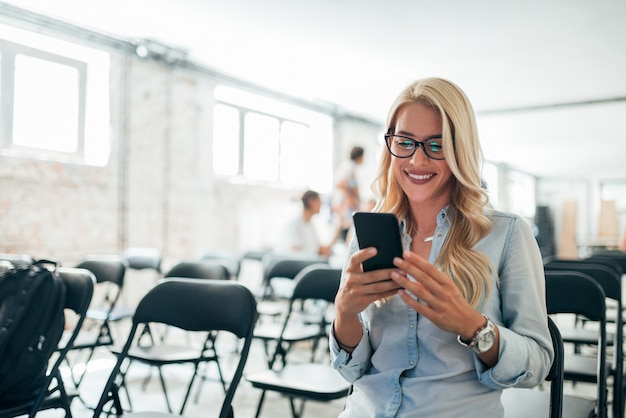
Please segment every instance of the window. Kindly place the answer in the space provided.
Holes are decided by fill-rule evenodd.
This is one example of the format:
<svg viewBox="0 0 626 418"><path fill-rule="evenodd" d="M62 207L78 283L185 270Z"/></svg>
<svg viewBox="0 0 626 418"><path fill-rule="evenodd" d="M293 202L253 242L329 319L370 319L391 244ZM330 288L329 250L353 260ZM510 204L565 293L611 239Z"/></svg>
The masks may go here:
<svg viewBox="0 0 626 418"><path fill-rule="evenodd" d="M237 89L219 85L214 94L220 103L214 107L213 120L213 167L217 174L228 176L238 176L247 180L274 183L289 187L312 188L322 193L329 192L332 187L332 120L329 116Z"/></svg>
<svg viewBox="0 0 626 418"><path fill-rule="evenodd" d="M510 170L507 174L507 186L509 206L509 211L516 213L523 217L530 219L535 216L536 203L535 180L533 176L521 172Z"/></svg>
<svg viewBox="0 0 626 418"><path fill-rule="evenodd" d="M499 168L495 163L485 162L483 168L482 178L485 184L486 189L489 196L490 201L494 208L500 208L499 195Z"/></svg>
<svg viewBox="0 0 626 418"><path fill-rule="evenodd" d="M0 42L0 101L3 110L0 116L0 148L3 155L18 156L83 163L93 165L107 165L110 150L109 115L109 56L104 52L0 24L3 38Z"/></svg>

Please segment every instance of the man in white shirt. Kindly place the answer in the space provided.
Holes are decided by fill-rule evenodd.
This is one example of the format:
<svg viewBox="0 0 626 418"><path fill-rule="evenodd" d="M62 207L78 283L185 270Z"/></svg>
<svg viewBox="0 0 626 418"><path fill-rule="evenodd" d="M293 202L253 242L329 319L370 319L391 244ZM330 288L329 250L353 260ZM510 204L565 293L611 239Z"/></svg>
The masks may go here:
<svg viewBox="0 0 626 418"><path fill-rule="evenodd" d="M318 255L328 257L331 253L331 245L325 246L321 244L318 235L312 220L313 216L320 212L321 204L321 199L318 193L309 189L302 195L301 199L303 206L302 212L288 223L285 227L277 245L277 251L284 252L293 252L311 255Z"/></svg>

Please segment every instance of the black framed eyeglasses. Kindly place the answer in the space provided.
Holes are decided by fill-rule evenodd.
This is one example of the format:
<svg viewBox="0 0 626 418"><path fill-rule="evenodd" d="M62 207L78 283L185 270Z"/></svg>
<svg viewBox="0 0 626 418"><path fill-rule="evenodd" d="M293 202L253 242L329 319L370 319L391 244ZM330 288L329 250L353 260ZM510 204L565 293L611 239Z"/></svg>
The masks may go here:
<svg viewBox="0 0 626 418"><path fill-rule="evenodd" d="M389 152L394 156L398 158L408 158L412 157L420 146L421 146L427 157L436 160L441 160L445 159L443 150L442 139L442 135L434 135L427 138L422 141L418 141L412 138L400 135L389 134L385 134L385 139Z"/></svg>

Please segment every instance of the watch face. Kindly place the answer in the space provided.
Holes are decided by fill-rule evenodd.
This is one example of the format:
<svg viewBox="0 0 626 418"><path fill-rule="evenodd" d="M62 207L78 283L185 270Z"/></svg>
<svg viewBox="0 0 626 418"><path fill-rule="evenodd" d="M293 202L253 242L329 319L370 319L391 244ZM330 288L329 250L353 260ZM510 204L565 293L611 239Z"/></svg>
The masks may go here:
<svg viewBox="0 0 626 418"><path fill-rule="evenodd" d="M484 352L488 350L492 347L495 338L495 334L493 330L489 330L488 332L483 333L478 337L477 346L479 352Z"/></svg>

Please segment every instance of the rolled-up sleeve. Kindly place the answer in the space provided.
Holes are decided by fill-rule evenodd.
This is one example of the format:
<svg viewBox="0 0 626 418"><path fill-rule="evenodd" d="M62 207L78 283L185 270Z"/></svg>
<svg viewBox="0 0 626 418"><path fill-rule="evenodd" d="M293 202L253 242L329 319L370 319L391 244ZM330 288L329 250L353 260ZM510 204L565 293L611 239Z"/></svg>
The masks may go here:
<svg viewBox="0 0 626 418"><path fill-rule="evenodd" d="M491 388L498 389L509 387L534 387L541 383L549 372L554 356L554 352L547 322L547 312L545 296L545 279L542 260L538 247L529 225L520 218L514 218L510 225L505 247L497 267L499 278L497 289L500 297L499 306L492 306L493 312L488 312L499 327L499 361L493 368L487 368L477 357L475 361L480 382Z"/></svg>
<svg viewBox="0 0 626 418"><path fill-rule="evenodd" d="M370 360L372 352L369 342L367 329L363 326L363 334L361 339L352 353L348 353L344 350L340 349L334 334L334 326L331 329L329 340L331 363L348 382L352 383L362 376L370 368Z"/></svg>

